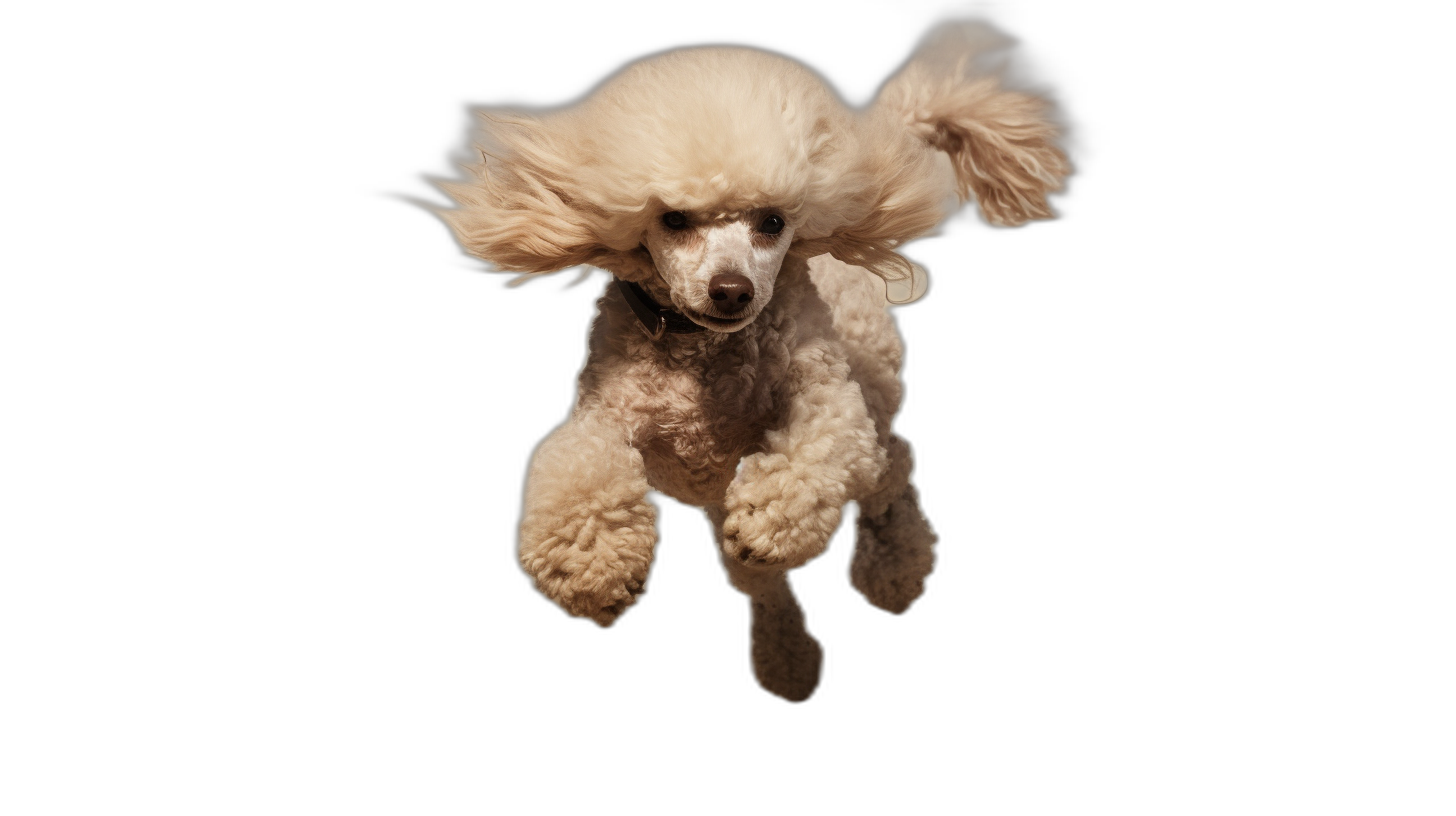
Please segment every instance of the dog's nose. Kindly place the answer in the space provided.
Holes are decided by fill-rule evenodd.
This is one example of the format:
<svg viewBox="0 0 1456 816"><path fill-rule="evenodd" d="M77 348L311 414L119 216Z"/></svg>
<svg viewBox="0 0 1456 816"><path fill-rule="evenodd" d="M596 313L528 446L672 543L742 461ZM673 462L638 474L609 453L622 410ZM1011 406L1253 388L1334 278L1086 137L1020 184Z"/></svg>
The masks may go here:
<svg viewBox="0 0 1456 816"><path fill-rule="evenodd" d="M718 310L726 314L733 314L747 307L754 295L754 287L752 281L744 275L734 272L723 272L714 275L709 282L709 295Z"/></svg>

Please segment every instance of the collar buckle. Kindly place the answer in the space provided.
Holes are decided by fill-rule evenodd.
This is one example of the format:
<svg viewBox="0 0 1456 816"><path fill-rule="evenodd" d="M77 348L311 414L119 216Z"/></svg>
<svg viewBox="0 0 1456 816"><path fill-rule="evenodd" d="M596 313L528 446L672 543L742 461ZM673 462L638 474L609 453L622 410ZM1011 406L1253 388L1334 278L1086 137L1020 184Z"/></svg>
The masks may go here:
<svg viewBox="0 0 1456 816"><path fill-rule="evenodd" d="M639 325L652 341L660 341L667 333L686 334L705 331L705 328L673 310L660 306L638 284L618 278L614 278L620 293L639 321Z"/></svg>

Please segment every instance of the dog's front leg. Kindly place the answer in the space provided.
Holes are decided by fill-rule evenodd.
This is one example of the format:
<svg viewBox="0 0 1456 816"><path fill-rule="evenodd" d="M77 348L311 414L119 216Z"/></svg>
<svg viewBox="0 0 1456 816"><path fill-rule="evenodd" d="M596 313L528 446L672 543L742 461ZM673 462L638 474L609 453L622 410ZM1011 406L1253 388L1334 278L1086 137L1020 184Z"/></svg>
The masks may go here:
<svg viewBox="0 0 1456 816"><path fill-rule="evenodd" d="M797 567L822 552L840 521L843 504L870 491L888 465L859 386L850 379L848 365L830 344L817 341L795 351L790 367L787 400L778 426L765 435L765 451L744 458L724 501L723 547L725 555L749 566Z"/></svg>
<svg viewBox="0 0 1456 816"><path fill-rule="evenodd" d="M629 444L627 428L590 409L580 408L572 418L543 441L535 453L528 476L520 536L520 560L541 591L574 615L589 617L605 627L615 620L644 588L656 540L654 507L645 499L649 488L641 454Z"/></svg>

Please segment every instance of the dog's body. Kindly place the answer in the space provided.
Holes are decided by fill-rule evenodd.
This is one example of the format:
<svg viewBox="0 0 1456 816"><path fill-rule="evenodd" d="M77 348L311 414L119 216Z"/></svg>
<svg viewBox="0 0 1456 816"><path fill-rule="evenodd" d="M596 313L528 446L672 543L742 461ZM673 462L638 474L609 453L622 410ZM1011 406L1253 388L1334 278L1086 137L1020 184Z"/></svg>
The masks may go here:
<svg viewBox="0 0 1456 816"><path fill-rule="evenodd" d="M872 603L898 613L919 595L935 542L909 481L910 448L890 431L901 397L899 339L887 311L886 280L913 288L918 271L892 250L942 220L950 193L975 194L989 219L1008 224L1049 215L1044 198L1067 171L1037 99L963 76L965 62L995 43L985 28L960 26L888 84L870 111L850 112L811 73L789 60L745 49L700 49L673 53L631 66L580 106L543 119L511 114L489 115L476 181L444 185L463 207L442 213L469 251L506 268L540 272L586 262L612 271L620 281L602 297L573 416L541 444L531 465L521 528L521 560L542 590L572 613L610 624L642 592L656 540L650 488L707 510L733 584L753 598L753 664L764 686L790 699L805 699L817 684L820 652L789 589L785 573L822 552L850 500L861 506L851 579ZM653 312L672 315L674 332L649 317ZM949 48L960 64L934 67Z"/></svg>

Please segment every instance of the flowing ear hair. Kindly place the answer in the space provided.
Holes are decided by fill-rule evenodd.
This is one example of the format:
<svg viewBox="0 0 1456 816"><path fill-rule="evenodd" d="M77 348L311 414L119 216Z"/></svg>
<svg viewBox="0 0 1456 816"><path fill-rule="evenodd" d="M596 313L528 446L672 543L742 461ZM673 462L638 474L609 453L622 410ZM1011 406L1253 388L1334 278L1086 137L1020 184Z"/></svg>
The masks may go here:
<svg viewBox="0 0 1456 816"><path fill-rule="evenodd" d="M589 159L567 134L557 133L547 121L520 113L480 112L481 126L475 143L482 159L464 168L470 178L462 181L439 180L435 183L460 206L455 209L436 209L436 214L449 226L464 250L504 271L550 272L580 265L591 265L633 276L642 262L631 249L615 249L607 244L614 231L620 231L622 217L591 201L581 188L581 178Z"/></svg>
<svg viewBox="0 0 1456 816"><path fill-rule="evenodd" d="M957 191L962 202L974 196L989 223L1012 227L1032 219L1054 217L1046 196L1059 188L1070 169L1065 155L1056 144L1058 130L1047 114L1048 103L1033 94L1002 89L999 66L1013 42L983 23L951 23L934 30L906 66L883 87L872 109L902 122L921 141L949 156L954 170Z"/></svg>
<svg viewBox="0 0 1456 816"><path fill-rule="evenodd" d="M885 296L892 303L910 303L923 297L931 284L925 268L898 252L898 248L913 239L933 234L939 223L955 210L955 195L947 181L950 174L934 151L905 134L903 126L880 116L865 120L857 166L843 175L832 202L822 205L837 223L816 229L817 224L807 224L810 237L795 243L795 251L807 258L828 253L846 264L873 272L885 281ZM823 231L829 235L814 238Z"/></svg>
<svg viewBox="0 0 1456 816"><path fill-rule="evenodd" d="M858 118L857 158L853 169L838 176L838 184L825 185L829 195L822 204L837 216L827 235L806 237L800 250L807 256L825 252L850 265L860 266L886 280L888 300L899 303L915 299L926 289L925 271L895 251L900 244L931 232L954 208L954 200L975 198L989 223L1016 226L1034 218L1053 217L1045 196L1060 187L1070 168L1056 141L1058 133L1039 97L1002 88L996 65L1011 42L984 23L950 23L935 30L901 70L884 84L873 105Z"/></svg>

